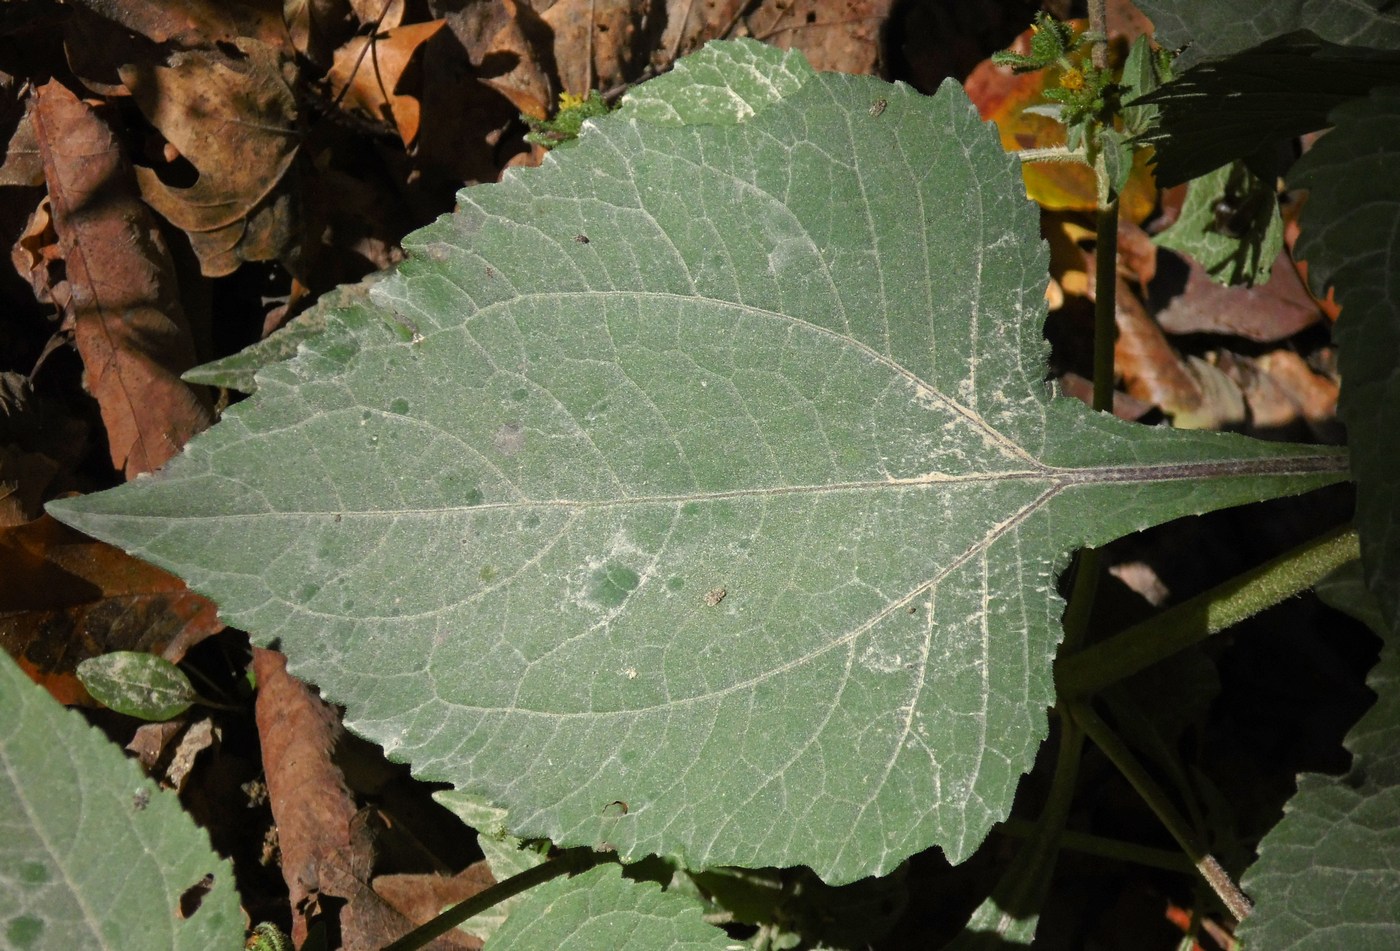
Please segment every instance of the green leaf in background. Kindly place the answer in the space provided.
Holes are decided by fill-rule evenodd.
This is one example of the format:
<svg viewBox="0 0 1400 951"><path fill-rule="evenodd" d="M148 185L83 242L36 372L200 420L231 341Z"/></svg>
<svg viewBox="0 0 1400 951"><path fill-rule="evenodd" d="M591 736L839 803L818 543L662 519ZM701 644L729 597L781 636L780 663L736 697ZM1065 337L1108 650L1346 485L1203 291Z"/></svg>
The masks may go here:
<svg viewBox="0 0 1400 951"><path fill-rule="evenodd" d="M0 945L20 951L71 951L75 949L230 949L242 946L243 923L231 865L212 851L207 836L182 810L176 797L159 789L111 742L28 680L6 653L0 651L0 826Z"/></svg>
<svg viewBox="0 0 1400 951"><path fill-rule="evenodd" d="M1154 22L1156 41L1167 49L1186 48L1175 65L1178 73L1205 59L1217 59L1261 44L1273 38L1301 30L1309 30L1325 41L1342 45L1400 50L1400 14L1391 0L1236 0L1226 3L1219 0L1136 0L1136 6Z"/></svg>
<svg viewBox="0 0 1400 951"><path fill-rule="evenodd" d="M1353 755L1351 770L1343 778L1304 773L1280 823L1260 842L1258 859L1241 883L1257 902L1254 913L1241 924L1237 935L1246 946L1277 951L1389 951L1400 946L1400 652L1392 637L1367 681L1379 698L1347 736L1346 745ZM1316 587L1324 601L1373 625L1381 621L1378 603L1362 583L1360 566L1353 563Z"/></svg>
<svg viewBox="0 0 1400 951"><path fill-rule="evenodd" d="M165 659L146 652L116 651L85 660L78 665L77 676L93 698L116 712L152 721L168 720L185 712L198 698L187 677L181 669Z"/></svg>
<svg viewBox="0 0 1400 951"><path fill-rule="evenodd" d="M1043 335L1046 254L1018 166L955 83L931 98L866 77L818 74L753 114L704 125L660 125L617 114L589 124L568 154L460 194L462 210L405 240L412 258L286 362L262 370L257 390L157 476L51 507L60 519L179 573L260 643L279 641L293 669L347 708L347 723L429 778L506 809L513 835L676 858L683 867L808 865L831 884L883 873L932 844L961 862L1005 814L1046 733L1061 604L1054 581L1069 552L1169 518L1327 484L1346 475L1340 451L1133 426L1048 393ZM743 84L754 76L750 46L718 46Z"/></svg>
<svg viewBox="0 0 1400 951"><path fill-rule="evenodd" d="M564 951L652 951L663 948L673 951L741 951L748 946L729 938L722 930L703 921L701 903L690 897L662 891L655 883L625 879L619 866L610 862L568 879L557 879L531 890L486 944L487 951L539 951L545 949Z"/></svg>
<svg viewBox="0 0 1400 951"><path fill-rule="evenodd" d="M1258 179L1241 163L1237 162L1191 182L1177 221L1154 238L1154 243L1186 254L1198 261L1215 280L1223 284L1251 286L1269 279L1272 266L1283 246L1283 228L1274 186Z"/></svg>
<svg viewBox="0 0 1400 951"><path fill-rule="evenodd" d="M1331 117L1335 127L1295 164L1289 185L1309 189L1295 254L1309 263L1309 283L1319 296L1332 284L1344 312L1337 321L1338 363L1343 382L1338 412L1347 426L1357 487L1356 521L1368 580L1389 617L1392 631L1400 631L1400 443L1396 437L1396 420L1400 418L1400 294L1394 285L1400 264L1400 87L1391 87L1340 107Z"/></svg>
<svg viewBox="0 0 1400 951"><path fill-rule="evenodd" d="M1286 150L1287 162L1293 158L1291 139L1329 126L1328 114L1341 103L1365 95L1377 85L1395 84L1400 72L1400 52L1345 47L1323 42L1310 34L1292 34L1214 62L1201 63L1155 93L1135 101L1135 106L1160 109L1159 125L1140 140L1157 146L1155 174L1162 188L1205 175L1236 160L1244 160L1259 177L1271 181L1286 170L1278 165L1280 146Z"/></svg>

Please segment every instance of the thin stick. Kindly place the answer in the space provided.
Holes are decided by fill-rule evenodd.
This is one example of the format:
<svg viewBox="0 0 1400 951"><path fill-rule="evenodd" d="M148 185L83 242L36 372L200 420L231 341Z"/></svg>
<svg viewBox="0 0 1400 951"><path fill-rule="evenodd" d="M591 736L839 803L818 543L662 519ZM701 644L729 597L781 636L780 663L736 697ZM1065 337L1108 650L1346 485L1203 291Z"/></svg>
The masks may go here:
<svg viewBox="0 0 1400 951"><path fill-rule="evenodd" d="M1085 703L1067 703L1063 708L1065 713L1077 721L1085 733L1103 752L1145 801L1192 861L1197 871L1238 921L1242 921L1252 913L1253 905L1218 862L1204 847L1165 794L1123 742Z"/></svg>

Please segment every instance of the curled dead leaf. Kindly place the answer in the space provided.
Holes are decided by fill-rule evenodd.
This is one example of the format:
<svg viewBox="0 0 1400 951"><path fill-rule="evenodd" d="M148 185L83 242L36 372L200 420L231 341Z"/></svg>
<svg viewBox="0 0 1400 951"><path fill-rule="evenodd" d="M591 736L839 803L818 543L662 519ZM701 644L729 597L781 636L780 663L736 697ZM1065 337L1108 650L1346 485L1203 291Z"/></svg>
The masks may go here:
<svg viewBox="0 0 1400 951"><path fill-rule="evenodd" d="M294 234L293 207L285 180L297 152L296 104L279 51L251 38L240 38L223 48L190 50L172 54L166 64L135 62L122 66L118 72L144 115L200 174L192 187L168 186L154 169L136 169L143 198L159 213L188 234L206 276L230 274L243 261L277 259L289 249Z"/></svg>

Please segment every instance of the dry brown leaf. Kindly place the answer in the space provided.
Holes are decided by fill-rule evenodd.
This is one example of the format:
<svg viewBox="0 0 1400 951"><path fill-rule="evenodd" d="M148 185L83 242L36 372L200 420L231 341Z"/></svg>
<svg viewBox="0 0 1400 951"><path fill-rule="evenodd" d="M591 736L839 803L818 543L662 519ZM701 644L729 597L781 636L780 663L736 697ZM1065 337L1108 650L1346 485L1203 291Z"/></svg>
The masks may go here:
<svg viewBox="0 0 1400 951"><path fill-rule="evenodd" d="M372 833L331 756L344 731L336 712L286 670L285 657L276 651L255 648L253 662L258 685L256 712L270 805L277 824L283 871L293 912L291 937L297 946L304 944L310 924L318 917L334 916L344 951L367 951L385 946L415 926L366 884L373 864ZM440 951L462 947L442 938L426 947Z"/></svg>
<svg viewBox="0 0 1400 951"><path fill-rule="evenodd" d="M110 0L75 0L76 5L160 44L168 43L178 47L212 46L216 43L234 42L239 38L253 38L270 45L280 45L287 34L283 24L282 3L277 0L181 0L177 3L117 2Z"/></svg>
<svg viewBox="0 0 1400 951"><path fill-rule="evenodd" d="M1336 417L1339 386L1337 381L1314 371L1302 357L1290 350L1278 350L1261 356L1256 360L1259 369L1276 381L1287 392L1304 419L1314 424L1333 422Z"/></svg>
<svg viewBox="0 0 1400 951"><path fill-rule="evenodd" d="M362 25L374 25L378 31L390 30L398 27L402 24L405 11L405 0L349 0L349 5L355 17Z"/></svg>
<svg viewBox="0 0 1400 951"><path fill-rule="evenodd" d="M52 305L52 288L62 283L62 260L56 233L53 226L51 203L46 194L38 203L11 249L11 261L17 271L29 284L37 301Z"/></svg>
<svg viewBox="0 0 1400 951"><path fill-rule="evenodd" d="M439 31L424 45L422 59L423 72L420 129L415 151L418 164L430 183L444 184L454 190L468 183L496 180L511 155L498 149L504 133L518 125L520 112L543 117L552 105L551 82L539 62L550 55L549 29L529 7L507 0L486 4L476 4L446 18L450 30Z"/></svg>
<svg viewBox="0 0 1400 951"><path fill-rule="evenodd" d="M1226 287L1215 282L1201 266L1192 259L1184 259L1189 268L1184 288L1157 313L1157 322L1169 333L1180 334L1204 332L1236 335L1257 342L1273 342L1290 337L1321 319L1322 313L1304 286L1288 254L1281 251L1273 263L1269 280L1254 287Z"/></svg>
<svg viewBox="0 0 1400 951"><path fill-rule="evenodd" d="M435 917L443 910L468 899L495 883L486 860L479 860L454 876L431 874L394 874L377 876L372 883L375 891L408 919L420 926ZM459 931L451 935L463 949L480 949L484 942Z"/></svg>
<svg viewBox="0 0 1400 951"><path fill-rule="evenodd" d="M652 64L660 69L669 68L677 59L697 50L710 40L729 37L738 23L740 15L748 4L747 0L666 0L665 28L659 42L659 47L652 59Z"/></svg>
<svg viewBox="0 0 1400 951"><path fill-rule="evenodd" d="M344 109L357 109L369 119L394 125L405 146L410 146L418 136L422 72L410 68L426 41L445 25L443 19L388 29L372 37L357 36L337 50L328 78L334 95Z"/></svg>
<svg viewBox="0 0 1400 951"><path fill-rule="evenodd" d="M1245 419L1245 403L1238 387L1221 371L1197 357L1182 358L1168 342L1164 334L1120 276L1117 288L1115 364L1129 394L1135 398L1153 404L1170 416L1177 427L1216 429L1238 424Z"/></svg>
<svg viewBox="0 0 1400 951"><path fill-rule="evenodd" d="M296 104L278 51L251 38L235 40L236 54L227 55L221 50L196 50L170 55L168 65L147 61L128 63L118 71L144 115L200 174L191 188L168 186L154 169L136 169L143 197L157 211L188 234L206 276L228 275L244 261L278 259L290 248L294 233L292 206L284 180L297 152Z"/></svg>
<svg viewBox="0 0 1400 951"><path fill-rule="evenodd" d="M559 0L540 12L541 19L553 30L553 57L562 91L584 96L591 89L607 89L626 83L643 69L658 38L645 35L660 19L651 15L655 0Z"/></svg>
<svg viewBox="0 0 1400 951"><path fill-rule="evenodd" d="M95 112L56 81L39 89L35 128L45 167L54 226L67 280L52 288L52 296L72 323L75 343L84 362L84 384L100 406L113 464L129 478L156 469L183 447L190 437L210 424L212 415L204 395L179 379L195 363L194 347L179 300L173 266L156 225L132 188L132 171L113 133Z"/></svg>
<svg viewBox="0 0 1400 951"><path fill-rule="evenodd" d="M763 0L747 17L748 28L755 38L780 48L800 50L817 70L859 74L875 74L880 64L880 32L894 5L891 0Z"/></svg>
<svg viewBox="0 0 1400 951"><path fill-rule="evenodd" d="M91 539L45 516L27 524L0 530L0 611L0 644L39 682L65 704L86 700L86 693L72 673L80 661L115 650L149 651L177 663L194 644L223 629L213 603L188 590L182 581L111 546Z"/></svg>
<svg viewBox="0 0 1400 951"><path fill-rule="evenodd" d="M554 102L554 92L551 80L541 61L552 54L552 38L549 28L532 8L515 0L500 0L500 3L476 4L446 15L448 25L459 44L464 49L477 82L507 98L519 112L541 119L548 115ZM438 56L433 55L439 43L429 47L429 76L440 76L449 71L456 59L449 56L452 51L442 45Z"/></svg>
<svg viewBox="0 0 1400 951"><path fill-rule="evenodd" d="M33 125L33 97L25 96L22 102L18 100L6 104L6 113L12 108L22 112L5 146L3 161L0 165L0 186L38 186L43 184L43 165Z"/></svg>

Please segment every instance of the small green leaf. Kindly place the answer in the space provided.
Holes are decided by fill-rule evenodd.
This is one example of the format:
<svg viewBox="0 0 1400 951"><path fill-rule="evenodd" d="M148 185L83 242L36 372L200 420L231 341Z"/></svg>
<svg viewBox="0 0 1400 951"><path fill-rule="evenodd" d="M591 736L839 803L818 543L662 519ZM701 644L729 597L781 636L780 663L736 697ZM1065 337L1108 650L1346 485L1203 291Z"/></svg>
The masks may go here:
<svg viewBox="0 0 1400 951"><path fill-rule="evenodd" d="M100 702L116 712L152 721L169 720L187 710L198 698L184 671L165 659L146 652L117 651L87 659L78 665L77 676L89 693Z"/></svg>
<svg viewBox="0 0 1400 951"><path fill-rule="evenodd" d="M736 951L745 947L702 919L703 905L693 898L661 890L655 883L625 879L619 865L608 863L571 878L556 879L529 891L505 922L486 943L486 951L657 951Z"/></svg>
<svg viewBox="0 0 1400 951"><path fill-rule="evenodd" d="M1121 109L1123 134L1131 138L1145 133L1157 123L1158 108L1152 105L1133 104L1133 100L1155 91L1171 77L1170 61L1154 48L1152 41L1148 36L1141 36L1134 43L1124 64L1120 81L1122 101L1126 104Z"/></svg>
<svg viewBox="0 0 1400 951"><path fill-rule="evenodd" d="M1283 245L1283 227L1273 186L1256 178L1241 162L1220 169L1191 183L1178 220L1154 238L1156 244L1187 254L1199 262L1216 281L1231 285L1242 284L1251 286L1268 279L1273 264Z"/></svg>
<svg viewBox="0 0 1400 951"><path fill-rule="evenodd" d="M63 709L43 689L33 684L4 651L0 651L0 828L0 945L22 951L49 949L234 949L242 946L243 923L231 865L211 850L207 834L184 813L175 795L157 788L117 747L75 713Z"/></svg>
<svg viewBox="0 0 1400 951"><path fill-rule="evenodd" d="M1116 195L1124 188L1133 169L1134 149L1123 134L1113 129L1102 129L1100 135L1100 146L1103 151L1111 192Z"/></svg>

